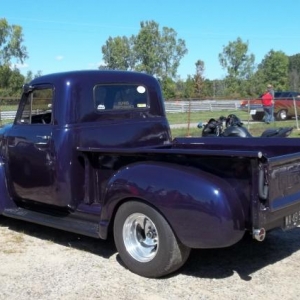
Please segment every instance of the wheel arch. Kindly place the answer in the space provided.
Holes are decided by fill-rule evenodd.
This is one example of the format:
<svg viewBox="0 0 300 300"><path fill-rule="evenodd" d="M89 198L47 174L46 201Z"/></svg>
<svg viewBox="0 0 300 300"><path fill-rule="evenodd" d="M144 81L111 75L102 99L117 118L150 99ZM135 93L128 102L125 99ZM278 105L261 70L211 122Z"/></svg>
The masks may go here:
<svg viewBox="0 0 300 300"><path fill-rule="evenodd" d="M102 228L100 236L104 238L104 239L109 238L111 238L113 234L113 227L116 215L119 208L124 204L128 202L136 202L143 203L150 206L163 216L166 219L167 223L168 221L165 217L162 212L157 209L158 208L148 201L146 199L132 196L128 196L126 197L121 199L113 206L110 214L109 217Z"/></svg>
<svg viewBox="0 0 300 300"><path fill-rule="evenodd" d="M227 182L220 178L195 168L170 163L154 162L144 162L127 166L112 177L107 186L100 224L100 235L105 239L111 231L118 208L127 201L137 201L142 202L152 207L164 217L180 241L185 245L192 248L205 248L229 246L240 240L244 233L245 214L234 190ZM159 179L160 174L164 174L164 179Z"/></svg>

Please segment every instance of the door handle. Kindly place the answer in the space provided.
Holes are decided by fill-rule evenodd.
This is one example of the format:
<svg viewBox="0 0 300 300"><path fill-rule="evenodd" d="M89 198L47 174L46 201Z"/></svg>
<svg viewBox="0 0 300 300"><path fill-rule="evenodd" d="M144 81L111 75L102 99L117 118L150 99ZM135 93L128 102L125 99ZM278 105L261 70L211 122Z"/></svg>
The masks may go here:
<svg viewBox="0 0 300 300"><path fill-rule="evenodd" d="M41 136L38 135L37 137L45 140L48 140L52 137L50 136L45 136L47 135Z"/></svg>
<svg viewBox="0 0 300 300"><path fill-rule="evenodd" d="M39 150L44 151L50 148L49 147L49 146L47 142L37 142L39 143L34 143L34 147Z"/></svg>

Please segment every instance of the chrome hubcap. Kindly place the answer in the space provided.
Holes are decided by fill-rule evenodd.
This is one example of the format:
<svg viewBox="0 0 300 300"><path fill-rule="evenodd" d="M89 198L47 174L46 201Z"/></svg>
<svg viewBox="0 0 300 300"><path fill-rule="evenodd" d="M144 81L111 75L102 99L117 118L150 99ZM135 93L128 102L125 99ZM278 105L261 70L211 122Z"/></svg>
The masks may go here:
<svg viewBox="0 0 300 300"><path fill-rule="evenodd" d="M158 250L159 244L159 239L156 227L152 220L145 215L140 213L134 213L127 218L124 224L123 229L123 239L125 247L129 254L136 260L140 262L148 262L152 260L156 255Z"/></svg>
<svg viewBox="0 0 300 300"><path fill-rule="evenodd" d="M286 111L281 111L281 119L286 119L287 118L287 114Z"/></svg>

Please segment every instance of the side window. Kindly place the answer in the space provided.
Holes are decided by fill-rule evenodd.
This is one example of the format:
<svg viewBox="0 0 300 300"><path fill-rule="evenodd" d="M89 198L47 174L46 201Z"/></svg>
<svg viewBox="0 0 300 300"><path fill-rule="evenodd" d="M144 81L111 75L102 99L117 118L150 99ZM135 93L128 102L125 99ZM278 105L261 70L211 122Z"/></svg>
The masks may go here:
<svg viewBox="0 0 300 300"><path fill-rule="evenodd" d="M25 101L22 113L17 121L20 124L50 124L52 121L52 111L53 89L51 88L39 88L35 89L28 94Z"/></svg>
<svg viewBox="0 0 300 300"><path fill-rule="evenodd" d="M133 84L129 84L109 85L96 85L94 88L94 106L97 111L108 110L144 109L149 107L149 98L147 89L143 85Z"/></svg>

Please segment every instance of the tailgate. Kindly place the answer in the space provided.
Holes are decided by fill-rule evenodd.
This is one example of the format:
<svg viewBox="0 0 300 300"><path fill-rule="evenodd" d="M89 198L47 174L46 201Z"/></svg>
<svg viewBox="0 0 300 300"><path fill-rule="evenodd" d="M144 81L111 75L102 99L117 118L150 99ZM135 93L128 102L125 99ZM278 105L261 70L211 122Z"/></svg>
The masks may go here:
<svg viewBox="0 0 300 300"><path fill-rule="evenodd" d="M260 201L259 208L259 212L253 213L254 218L254 222L258 228L262 227L268 230L276 227L280 227L284 229L290 229L299 225L300 223L300 152L267 159L267 163L260 167L258 179Z"/></svg>

